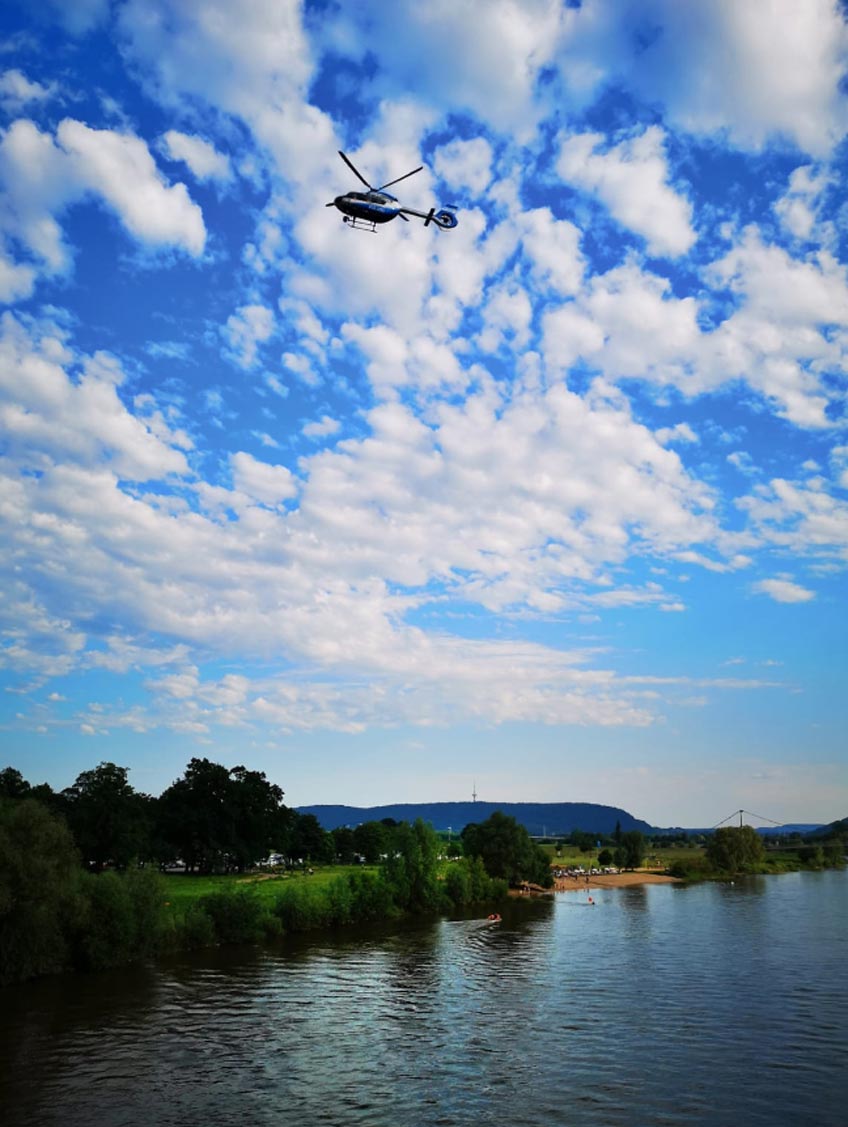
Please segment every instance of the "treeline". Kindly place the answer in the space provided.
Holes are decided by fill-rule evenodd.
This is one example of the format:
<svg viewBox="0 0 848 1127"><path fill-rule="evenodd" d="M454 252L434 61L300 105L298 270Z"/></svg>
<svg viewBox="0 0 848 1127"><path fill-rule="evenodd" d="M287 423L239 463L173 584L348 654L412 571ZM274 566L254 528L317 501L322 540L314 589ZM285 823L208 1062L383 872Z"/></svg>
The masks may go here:
<svg viewBox="0 0 848 1127"><path fill-rule="evenodd" d="M334 880L318 885L305 878L279 883L275 896L260 895L256 884L240 882L187 902L180 910L168 903L166 882L155 867L93 873L85 870L67 825L37 800L0 801L0 986L63 970L99 970L170 952L227 943L252 943L310 929L336 927L372 920L388 920L408 914L448 912L472 903L498 900L506 894L507 882L489 877L480 858L461 858L451 864L444 880L439 880L439 841L433 830L422 823L395 826L393 849L377 869L340 873Z"/></svg>
<svg viewBox="0 0 848 1127"><path fill-rule="evenodd" d="M312 815L301 815L284 805L284 792L262 773L239 766L230 769L204 758L192 758L182 775L157 798L135 790L128 780L129 769L107 762L79 774L73 785L57 793L45 784L33 786L10 766L0 772L0 800L35 799L66 822L85 865L95 871L111 868L122 870L133 864L155 863L163 867L181 860L189 873L241 872L273 852L305 860L333 860L336 846Z"/></svg>
<svg viewBox="0 0 848 1127"><path fill-rule="evenodd" d="M323 831L312 815L297 816L282 805L282 792L255 773L192 760L183 778L154 802L128 787L125 769L107 763L80 776L74 786L61 794L30 785L10 769L0 773L5 790L0 797L0 986L63 970L98 970L169 952L226 943L256 942L292 932L394 918L413 913L438 913L504 897L508 879L488 871L482 854L455 858L440 879L443 842L425 823L374 824L334 836ZM376 868L344 872L322 884L300 879L276 883L274 896L242 882L185 902L180 908L170 903L159 863L178 854L197 871L233 871L284 843L294 859L348 860L347 852L381 864ZM186 823L178 827L174 813L181 810Z"/></svg>
<svg viewBox="0 0 848 1127"><path fill-rule="evenodd" d="M706 837L703 855L676 861L669 867L670 874L689 881L760 873L764 874L803 869L815 870L839 866L844 863L845 841L840 837L813 844L795 844L778 851L766 847L762 837L752 826L720 827Z"/></svg>

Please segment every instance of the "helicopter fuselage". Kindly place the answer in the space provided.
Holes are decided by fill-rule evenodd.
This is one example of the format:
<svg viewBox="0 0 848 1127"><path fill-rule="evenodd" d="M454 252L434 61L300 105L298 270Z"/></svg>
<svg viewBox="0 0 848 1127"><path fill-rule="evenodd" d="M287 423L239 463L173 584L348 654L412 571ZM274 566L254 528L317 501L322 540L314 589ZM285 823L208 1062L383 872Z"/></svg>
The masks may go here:
<svg viewBox="0 0 848 1127"><path fill-rule="evenodd" d="M383 192L371 191L367 192L349 192L334 199L334 206L345 215L355 219L360 219L368 223L380 224L385 223L396 217L401 210L395 197Z"/></svg>

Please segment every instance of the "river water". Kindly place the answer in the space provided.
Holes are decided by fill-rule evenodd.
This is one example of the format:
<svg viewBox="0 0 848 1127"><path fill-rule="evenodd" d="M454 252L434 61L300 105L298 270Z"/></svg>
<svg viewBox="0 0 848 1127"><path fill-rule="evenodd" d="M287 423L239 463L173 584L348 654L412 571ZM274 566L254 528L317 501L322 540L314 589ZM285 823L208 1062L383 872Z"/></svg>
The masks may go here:
<svg viewBox="0 0 848 1127"><path fill-rule="evenodd" d="M357 1127L475 1126L496 1117L506 1127L596 1127L674 1125L841 1127L848 1122L848 871L795 874L689 887L649 886L596 892L594 907L579 892L510 905L499 925L473 919L436 921L302 938L267 949L227 949L120 972L49 979L0 992L0 1120L5 1127L136 1127L326 1124Z"/></svg>

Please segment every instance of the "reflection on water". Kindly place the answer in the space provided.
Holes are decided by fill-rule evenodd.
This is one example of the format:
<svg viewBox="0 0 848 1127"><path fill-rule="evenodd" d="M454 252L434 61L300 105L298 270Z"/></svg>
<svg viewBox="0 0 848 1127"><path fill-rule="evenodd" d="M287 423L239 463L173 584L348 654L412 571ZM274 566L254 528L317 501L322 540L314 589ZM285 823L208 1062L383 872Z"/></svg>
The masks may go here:
<svg viewBox="0 0 848 1127"><path fill-rule="evenodd" d="M466 918L300 939L271 950L220 950L150 968L44 981L4 992L0 1036L4 1124L122 1127L137 1124L293 1124L384 1125L475 1124L495 1115L508 1125L763 1124L842 1125L848 1072L845 937L848 920L848 873L795 875L689 888L650 886L600 892L592 909L576 894L511 905L500 925Z"/></svg>

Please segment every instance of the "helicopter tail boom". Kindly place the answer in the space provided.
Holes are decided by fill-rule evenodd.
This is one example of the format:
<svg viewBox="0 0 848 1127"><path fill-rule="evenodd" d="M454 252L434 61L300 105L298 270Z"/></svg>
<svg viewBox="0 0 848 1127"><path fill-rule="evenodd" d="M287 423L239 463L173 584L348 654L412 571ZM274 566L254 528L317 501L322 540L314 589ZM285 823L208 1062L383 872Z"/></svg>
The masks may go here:
<svg viewBox="0 0 848 1127"><path fill-rule="evenodd" d="M432 223L443 230L447 230L455 228L458 224L458 220L453 211L446 208L442 208L438 210L432 208L427 212L423 212L407 207L399 208L400 214L412 215L424 220L425 227Z"/></svg>

